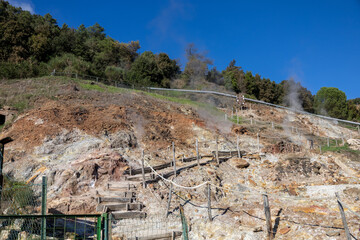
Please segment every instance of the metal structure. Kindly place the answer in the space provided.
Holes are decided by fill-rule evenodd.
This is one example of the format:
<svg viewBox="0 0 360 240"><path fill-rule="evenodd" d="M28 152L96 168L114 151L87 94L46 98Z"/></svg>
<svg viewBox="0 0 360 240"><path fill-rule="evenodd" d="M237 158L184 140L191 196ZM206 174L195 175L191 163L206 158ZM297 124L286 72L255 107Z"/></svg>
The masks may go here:
<svg viewBox="0 0 360 240"><path fill-rule="evenodd" d="M13 141L12 138L8 137L7 137L0 140L0 201L1 203L1 198L3 187L4 182L4 178L2 170L3 170L4 152L4 148L5 144L9 143Z"/></svg>
<svg viewBox="0 0 360 240"><path fill-rule="evenodd" d="M274 107L288 110L297 113L299 113L314 116L328 120L335 121L352 124L359 126L360 126L360 123L351 121L334 118L321 115L319 115L295 109L274 104L258 100L248 98L244 98L244 100L251 102L262 104ZM212 91L192 90L186 89L170 89L149 87L148 89L150 90L169 91L188 92L195 93L200 93L211 94L229 97L234 98L236 98L236 95L229 94Z"/></svg>
<svg viewBox="0 0 360 240"><path fill-rule="evenodd" d="M0 114L0 125L3 125L5 122L5 115Z"/></svg>
<svg viewBox="0 0 360 240"><path fill-rule="evenodd" d="M0 222L3 227L2 236L7 236L7 239L44 239L63 239L95 239L99 240L104 239L109 239L107 235L108 233L107 214L89 214L87 215L4 215L0 216ZM42 227L42 222L45 218L46 228Z"/></svg>

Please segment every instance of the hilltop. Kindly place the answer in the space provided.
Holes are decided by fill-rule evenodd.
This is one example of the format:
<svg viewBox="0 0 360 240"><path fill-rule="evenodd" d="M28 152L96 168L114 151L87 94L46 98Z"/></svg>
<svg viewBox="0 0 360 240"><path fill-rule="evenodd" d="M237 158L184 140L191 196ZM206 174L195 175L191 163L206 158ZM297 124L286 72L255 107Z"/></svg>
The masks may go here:
<svg viewBox="0 0 360 240"><path fill-rule="evenodd" d="M315 95L293 79L270 79L257 73L253 73L250 69L244 69L235 60L230 61L225 70L219 71L205 52L201 52L192 42L184 49L187 62L182 70L178 61L170 58L166 52L155 53L148 49L141 49L140 41L121 42L110 37L105 33L105 29L98 23L86 27L83 23L77 28L72 28L65 24L59 26L56 20L49 14L37 15L13 6L6 1L0 1L0 43L2 47L0 51L0 79L10 79L45 76L52 72L67 75L91 77L109 85L121 84L130 87L146 87L150 86L170 88L207 89L211 88L222 89L244 95L251 98L304 110L310 112L353 121L360 121L360 111L356 106L356 100L347 99L345 92L330 86L323 86Z"/></svg>

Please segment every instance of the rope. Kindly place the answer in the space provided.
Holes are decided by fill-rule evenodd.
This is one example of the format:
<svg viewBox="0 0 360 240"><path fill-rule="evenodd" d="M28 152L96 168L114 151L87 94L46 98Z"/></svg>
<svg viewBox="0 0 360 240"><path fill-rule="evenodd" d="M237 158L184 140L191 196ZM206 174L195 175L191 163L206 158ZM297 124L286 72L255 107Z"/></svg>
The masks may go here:
<svg viewBox="0 0 360 240"><path fill-rule="evenodd" d="M339 202L344 206L352 213L358 217L360 218L360 214L356 213L357 212L352 211L350 207L338 199Z"/></svg>
<svg viewBox="0 0 360 240"><path fill-rule="evenodd" d="M315 200L319 201L324 200L335 199L331 197L317 198L295 197L279 196L279 194L272 194L264 192L259 192L255 190L252 189L252 191L256 191L255 193L253 192L245 192L228 188L218 186L212 183L207 181L195 186L189 187L178 184L171 180L165 178L154 169L152 167L148 162L144 160L144 161L149 168L158 176L163 180L172 184L180 188L187 189L196 189L206 185L209 184L217 188L229 191L240 194L249 195L267 195L277 199L299 200L315 201Z"/></svg>
<svg viewBox="0 0 360 240"><path fill-rule="evenodd" d="M208 184L208 182L204 182L196 186L190 187L180 185L176 183L171 180L165 178L155 170L152 167L148 162L144 160L144 161L153 172L163 180L171 183L176 186L180 188L189 189L194 189L199 188L207 184Z"/></svg>
<svg viewBox="0 0 360 240"><path fill-rule="evenodd" d="M283 196L279 196L279 194L273 194L265 192L260 192L253 189L251 190L256 192L244 192L227 188L221 187L211 183L208 183L211 185L217 188L218 188L241 194L248 195L267 195L277 199L282 199L301 200L308 200L308 201L312 200L316 200L320 201L321 200L325 200L334 199L333 197L315 198L311 198L292 196L294 197Z"/></svg>

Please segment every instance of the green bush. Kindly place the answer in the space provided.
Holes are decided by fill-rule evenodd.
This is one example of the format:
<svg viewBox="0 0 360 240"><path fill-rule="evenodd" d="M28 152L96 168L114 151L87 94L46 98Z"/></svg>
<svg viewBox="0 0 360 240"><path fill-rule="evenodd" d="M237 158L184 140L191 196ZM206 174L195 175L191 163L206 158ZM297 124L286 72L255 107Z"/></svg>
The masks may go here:
<svg viewBox="0 0 360 240"><path fill-rule="evenodd" d="M7 79L24 78L28 78L36 76L42 76L46 75L50 72L49 71L46 64L44 63L33 63L30 61L23 61L18 63L6 62L0 62L0 79Z"/></svg>
<svg viewBox="0 0 360 240"><path fill-rule="evenodd" d="M123 83L124 79L124 70L122 68L113 66L107 66L105 70L105 76L108 78L106 79L112 80L109 82L116 82Z"/></svg>
<svg viewBox="0 0 360 240"><path fill-rule="evenodd" d="M48 62L48 69L51 71L55 70L61 72L65 72L83 74L90 74L91 64L72 54L67 53L53 58Z"/></svg>

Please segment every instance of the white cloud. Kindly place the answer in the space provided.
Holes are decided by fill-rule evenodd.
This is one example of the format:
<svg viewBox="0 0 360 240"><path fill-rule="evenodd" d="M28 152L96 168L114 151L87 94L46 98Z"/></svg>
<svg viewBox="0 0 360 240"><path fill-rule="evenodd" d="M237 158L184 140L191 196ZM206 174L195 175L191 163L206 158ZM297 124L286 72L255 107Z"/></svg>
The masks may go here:
<svg viewBox="0 0 360 240"><path fill-rule="evenodd" d="M14 6L19 7L21 7L23 10L28 11L33 14L35 13L34 6L34 5L31 1L13 0L9 0L9 3Z"/></svg>

